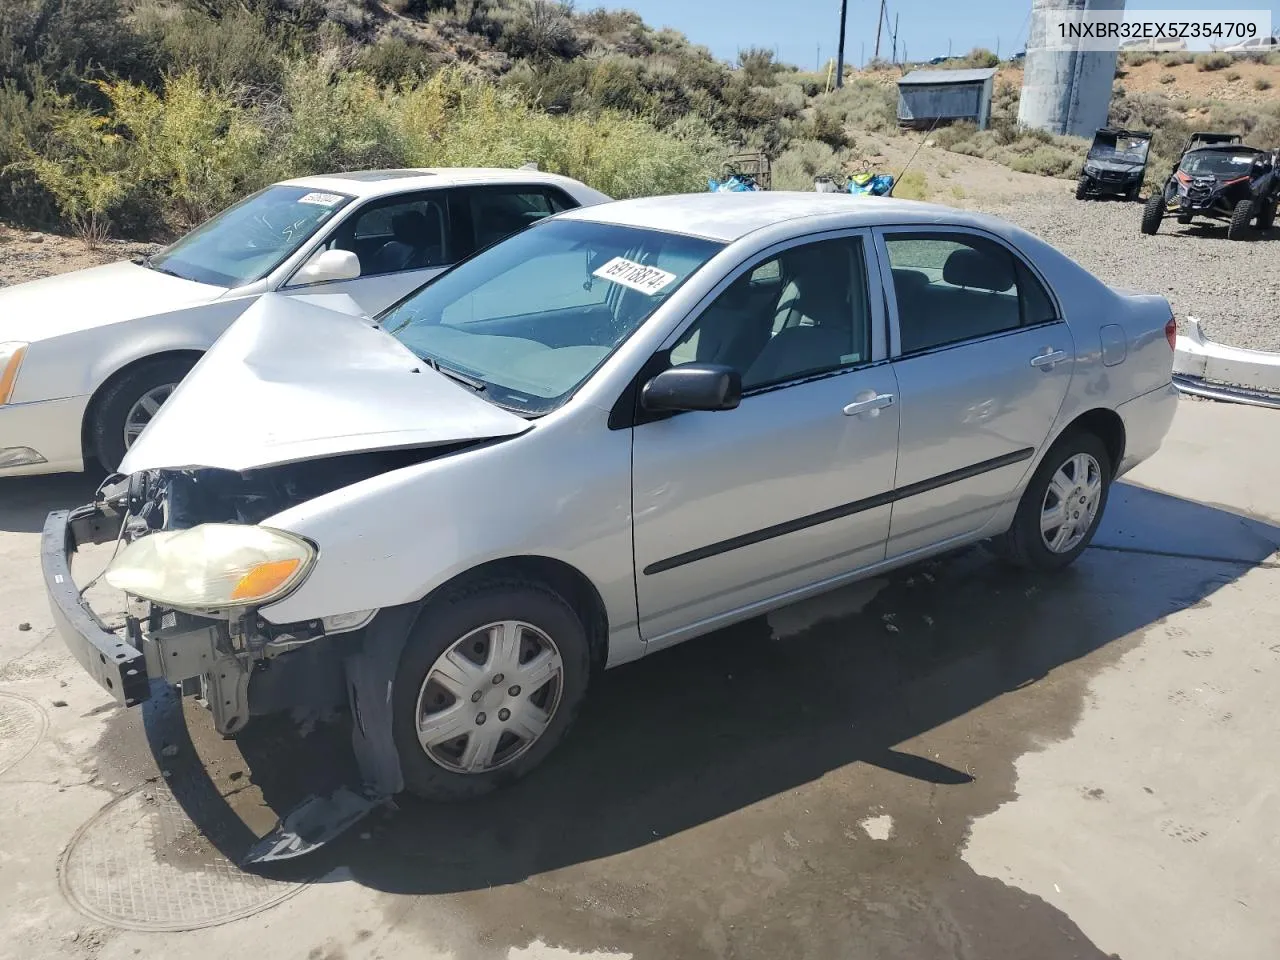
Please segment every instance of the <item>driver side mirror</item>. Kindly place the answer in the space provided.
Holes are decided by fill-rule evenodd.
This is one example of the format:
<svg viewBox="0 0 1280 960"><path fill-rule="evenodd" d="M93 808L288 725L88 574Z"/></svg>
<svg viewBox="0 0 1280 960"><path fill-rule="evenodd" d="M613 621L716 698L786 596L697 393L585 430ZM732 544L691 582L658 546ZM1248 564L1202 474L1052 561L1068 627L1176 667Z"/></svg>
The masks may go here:
<svg viewBox="0 0 1280 960"><path fill-rule="evenodd" d="M641 406L651 412L711 411L734 409L740 404L742 390L741 373L734 368L726 365L703 363L688 363L667 369L647 382L641 390Z"/></svg>
<svg viewBox="0 0 1280 960"><path fill-rule="evenodd" d="M290 283L291 286L343 280L352 280L360 277L361 269L358 257L350 251L332 249L323 251L316 255L297 272Z"/></svg>

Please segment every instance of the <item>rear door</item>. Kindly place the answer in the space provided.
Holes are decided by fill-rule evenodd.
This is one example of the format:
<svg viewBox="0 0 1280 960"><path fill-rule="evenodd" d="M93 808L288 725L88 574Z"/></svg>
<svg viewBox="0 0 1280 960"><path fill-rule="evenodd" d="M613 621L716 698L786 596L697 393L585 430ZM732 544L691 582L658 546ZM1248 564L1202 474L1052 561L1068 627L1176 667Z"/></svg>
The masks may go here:
<svg viewBox="0 0 1280 960"><path fill-rule="evenodd" d="M517 184L487 184L461 187L456 190L453 211L459 248L459 259L495 243L551 215L581 205L564 191L547 184Z"/></svg>
<svg viewBox="0 0 1280 960"><path fill-rule="evenodd" d="M976 231L941 227L928 229L886 228L876 231L883 279L889 294L891 352L900 396L900 440L895 494L887 556L892 557L979 531L1014 491L1048 436L1065 398L1076 356L1073 338L1044 282L1019 255L997 238Z"/></svg>

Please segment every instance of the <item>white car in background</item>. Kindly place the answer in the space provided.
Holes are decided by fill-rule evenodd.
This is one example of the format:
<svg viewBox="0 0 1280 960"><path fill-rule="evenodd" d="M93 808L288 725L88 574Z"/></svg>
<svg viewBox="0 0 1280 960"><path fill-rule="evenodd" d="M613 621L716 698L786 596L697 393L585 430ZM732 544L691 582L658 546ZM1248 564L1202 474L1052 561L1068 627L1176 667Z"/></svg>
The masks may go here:
<svg viewBox="0 0 1280 960"><path fill-rule="evenodd" d="M443 168L360 171L288 180L254 193L146 260L114 263L21 284L0 291L0 476L81 471L92 458L111 471L178 383L225 329L263 294L272 292L305 299L350 313L377 314L458 260L554 213L611 199L575 180L530 169Z"/></svg>

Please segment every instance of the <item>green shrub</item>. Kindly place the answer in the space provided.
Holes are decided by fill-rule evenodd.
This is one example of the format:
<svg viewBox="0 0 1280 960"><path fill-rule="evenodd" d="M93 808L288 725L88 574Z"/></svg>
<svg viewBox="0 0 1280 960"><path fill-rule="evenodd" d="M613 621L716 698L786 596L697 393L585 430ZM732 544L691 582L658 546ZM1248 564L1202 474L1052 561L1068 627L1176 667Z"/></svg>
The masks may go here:
<svg viewBox="0 0 1280 960"><path fill-rule="evenodd" d="M800 134L802 138L820 141L835 149L843 148L849 145L851 141L842 122L833 114L821 108L815 108L812 115L804 125Z"/></svg>
<svg viewBox="0 0 1280 960"><path fill-rule="evenodd" d="M815 98L814 106L827 111L853 129L874 132L883 132L897 128L897 96L893 87L879 84L870 79L858 78L839 89Z"/></svg>
<svg viewBox="0 0 1280 960"><path fill-rule="evenodd" d="M776 160L772 166L773 188L777 190L793 190L812 191L815 179L826 176L838 179L843 175L842 155L825 143L814 140L797 140L792 141Z"/></svg>
<svg viewBox="0 0 1280 960"><path fill-rule="evenodd" d="M928 200L930 193L926 174L919 170L911 170L903 174L894 185L893 193L896 198L921 201Z"/></svg>
<svg viewBox="0 0 1280 960"><path fill-rule="evenodd" d="M1148 51L1133 51L1122 54L1122 61L1125 65L1133 67L1140 67L1155 59L1155 53Z"/></svg>
<svg viewBox="0 0 1280 960"><path fill-rule="evenodd" d="M1257 77L1253 83L1254 89L1261 91L1265 91L1271 88L1273 84L1271 80L1265 77Z"/></svg>
<svg viewBox="0 0 1280 960"><path fill-rule="evenodd" d="M1160 59L1163 64L1167 66L1176 66L1189 64L1195 61L1195 55L1185 51L1178 51L1176 52L1164 53L1160 55Z"/></svg>
<svg viewBox="0 0 1280 960"><path fill-rule="evenodd" d="M232 9L216 20L200 11L152 3L140 6L135 13L135 21L141 34L155 45L165 69L176 74L196 72L211 86L225 88L242 85L254 88L279 89L285 67L284 55L270 34L268 23L262 15L241 9Z"/></svg>
<svg viewBox="0 0 1280 960"><path fill-rule="evenodd" d="M962 65L971 68L987 68L999 66L999 57L989 49L977 47L969 52L962 60L957 62L957 66Z"/></svg>
<svg viewBox="0 0 1280 960"><path fill-rule="evenodd" d="M433 51L420 43L414 43L402 37L389 36L361 49L353 61L356 68L367 73L380 83L389 85L426 76L442 65L442 59Z"/></svg>
<svg viewBox="0 0 1280 960"><path fill-rule="evenodd" d="M1195 57L1195 62L1198 70L1202 72L1209 72L1221 70L1231 65L1233 61L1229 54L1221 52L1201 54Z"/></svg>
<svg viewBox="0 0 1280 960"><path fill-rule="evenodd" d="M1235 82L1239 80L1241 75L1236 71L1232 70L1227 72L1223 77L1229 82Z"/></svg>
<svg viewBox="0 0 1280 960"><path fill-rule="evenodd" d="M498 42L500 49L514 57L542 60L557 58L566 59L576 56L580 51L580 45L569 16L572 7L550 0L528 0L517 13L506 22Z"/></svg>
<svg viewBox="0 0 1280 960"><path fill-rule="evenodd" d="M776 82L776 71L781 68L774 61L773 51L757 47L752 47L739 52L738 57L739 68L749 84L756 86L770 86Z"/></svg>
<svg viewBox="0 0 1280 960"><path fill-rule="evenodd" d="M1176 75L1170 72L1165 72L1160 75L1159 80L1160 83L1166 85L1175 83L1177 78Z"/></svg>

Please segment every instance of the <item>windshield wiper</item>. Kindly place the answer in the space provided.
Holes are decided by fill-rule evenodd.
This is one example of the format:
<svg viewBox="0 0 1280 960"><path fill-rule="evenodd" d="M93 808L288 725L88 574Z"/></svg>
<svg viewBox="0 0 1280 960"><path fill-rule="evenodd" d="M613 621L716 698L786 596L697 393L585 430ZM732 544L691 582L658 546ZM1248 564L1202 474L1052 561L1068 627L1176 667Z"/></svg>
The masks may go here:
<svg viewBox="0 0 1280 960"><path fill-rule="evenodd" d="M134 262L147 268L158 272L183 279L188 279L177 272L165 267L154 265L153 260L154 254L144 257L135 259Z"/></svg>
<svg viewBox="0 0 1280 960"><path fill-rule="evenodd" d="M483 381L469 376L451 368L444 366L436 359L429 357L422 357L423 361L436 371L462 384L471 388L477 393L484 392L488 385Z"/></svg>

